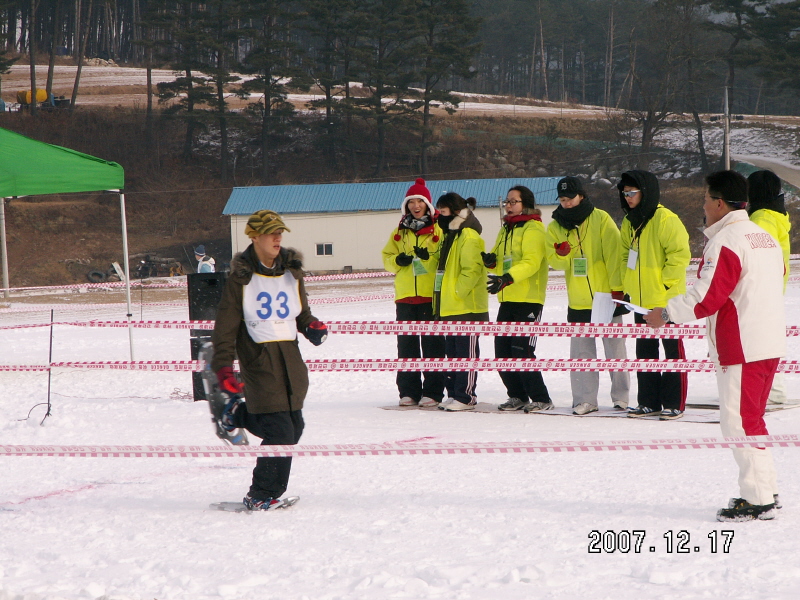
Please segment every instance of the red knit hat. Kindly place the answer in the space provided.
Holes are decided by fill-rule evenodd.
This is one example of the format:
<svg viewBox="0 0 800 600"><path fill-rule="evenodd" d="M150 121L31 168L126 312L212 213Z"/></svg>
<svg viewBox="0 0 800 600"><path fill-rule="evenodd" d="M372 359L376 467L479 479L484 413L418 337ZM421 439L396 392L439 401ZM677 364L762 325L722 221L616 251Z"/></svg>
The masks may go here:
<svg viewBox="0 0 800 600"><path fill-rule="evenodd" d="M408 200L412 198L418 198L422 200L426 200L430 204L432 201L430 192L426 186L425 180L419 177L412 186L408 190L404 200Z"/></svg>

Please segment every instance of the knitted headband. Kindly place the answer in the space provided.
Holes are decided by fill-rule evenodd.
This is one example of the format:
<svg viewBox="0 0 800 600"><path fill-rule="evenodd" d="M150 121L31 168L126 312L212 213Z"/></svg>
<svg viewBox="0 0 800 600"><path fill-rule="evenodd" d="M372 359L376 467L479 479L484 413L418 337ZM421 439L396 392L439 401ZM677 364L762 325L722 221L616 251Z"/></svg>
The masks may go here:
<svg viewBox="0 0 800 600"><path fill-rule="evenodd" d="M268 210L261 210L251 215L248 219L245 229L245 233L248 237L253 238L259 235L275 233L278 230L291 231L284 223L281 218L276 212Z"/></svg>

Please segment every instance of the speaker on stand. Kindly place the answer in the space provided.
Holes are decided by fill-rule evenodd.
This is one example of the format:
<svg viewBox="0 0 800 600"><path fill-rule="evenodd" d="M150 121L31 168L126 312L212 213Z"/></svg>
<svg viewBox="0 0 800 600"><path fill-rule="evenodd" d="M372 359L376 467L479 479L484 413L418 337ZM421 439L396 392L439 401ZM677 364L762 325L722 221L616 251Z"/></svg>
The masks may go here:
<svg viewBox="0 0 800 600"><path fill-rule="evenodd" d="M216 320L217 307L221 299L227 276L223 271L218 273L196 273L187 275L187 283L189 310L189 319L193 321ZM203 344L211 341L211 330L195 329L190 329L190 347L192 360L197 360ZM194 401L206 399L201 373L193 372L192 377Z"/></svg>

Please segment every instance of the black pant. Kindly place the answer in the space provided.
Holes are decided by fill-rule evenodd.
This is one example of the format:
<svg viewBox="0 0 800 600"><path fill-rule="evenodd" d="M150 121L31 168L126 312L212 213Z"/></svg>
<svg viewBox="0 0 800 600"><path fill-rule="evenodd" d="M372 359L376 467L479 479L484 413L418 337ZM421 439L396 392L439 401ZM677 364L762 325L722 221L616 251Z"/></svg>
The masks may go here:
<svg viewBox="0 0 800 600"><path fill-rule="evenodd" d="M301 410L253 414L249 413L244 402L234 414L234 422L237 427L243 427L256 436L262 438L261 445L293 445L298 443L304 428L304 422ZM292 457L258 457L253 473L249 494L253 499L263 500L280 497L286 492L290 474L292 461Z"/></svg>
<svg viewBox="0 0 800 600"><path fill-rule="evenodd" d="M668 409L684 410L687 393L688 373L664 372L637 372L638 390L638 404L655 410ZM659 359L659 339L651 339L636 339L636 359ZM679 339L661 339L666 359L686 359L683 341ZM642 314L634 313L634 319L637 324L645 322Z"/></svg>
<svg viewBox="0 0 800 600"><path fill-rule="evenodd" d="M475 404L477 400L476 392L477 382L477 371L454 371L446 373L445 385L450 398L465 404ZM465 336L445 336L446 356L450 358L480 358L479 335L467 335ZM443 317L442 320L455 321L489 321L489 313L468 313L466 314Z"/></svg>
<svg viewBox="0 0 800 600"><path fill-rule="evenodd" d="M540 371L501 372L499 374L506 388L509 397L536 402L551 402L549 394ZM536 336L525 337L495 336L495 358L535 358ZM540 322L543 305L538 303L506 302L501 302L497 317L497 322Z"/></svg>
<svg viewBox="0 0 800 600"><path fill-rule="evenodd" d="M432 398L438 402L442 401L445 384L445 374L441 372L398 372L396 378L397 385L400 397L410 397L418 402L422 397ZM443 336L397 335L398 358L445 358L445 340ZM433 321L432 303L418 304L396 303L396 320L401 321Z"/></svg>

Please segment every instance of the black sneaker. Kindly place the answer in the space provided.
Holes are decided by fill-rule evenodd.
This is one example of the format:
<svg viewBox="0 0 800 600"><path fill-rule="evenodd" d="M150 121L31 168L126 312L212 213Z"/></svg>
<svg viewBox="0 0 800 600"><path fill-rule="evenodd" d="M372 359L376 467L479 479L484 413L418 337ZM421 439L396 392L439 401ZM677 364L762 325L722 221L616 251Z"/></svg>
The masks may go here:
<svg viewBox="0 0 800 600"><path fill-rule="evenodd" d="M728 509L735 508L736 504L740 502L745 502L744 499L738 498L732 498L729 500ZM778 493L773 495L775 509L782 509L782 505Z"/></svg>
<svg viewBox="0 0 800 600"><path fill-rule="evenodd" d="M641 417L658 416L662 413L662 409L654 409L644 406L639 405L635 408L629 409L627 416L630 417L637 418Z"/></svg>
<svg viewBox="0 0 800 600"><path fill-rule="evenodd" d="M718 510L716 517L717 521L724 522L741 522L755 520L770 520L775 518L775 503L764 505L753 505L741 498L738 498L733 501L734 506L727 508Z"/></svg>
<svg viewBox="0 0 800 600"><path fill-rule="evenodd" d="M665 409L661 411L659 419L663 421L667 420L671 420L678 419L682 417L684 412L677 409Z"/></svg>

